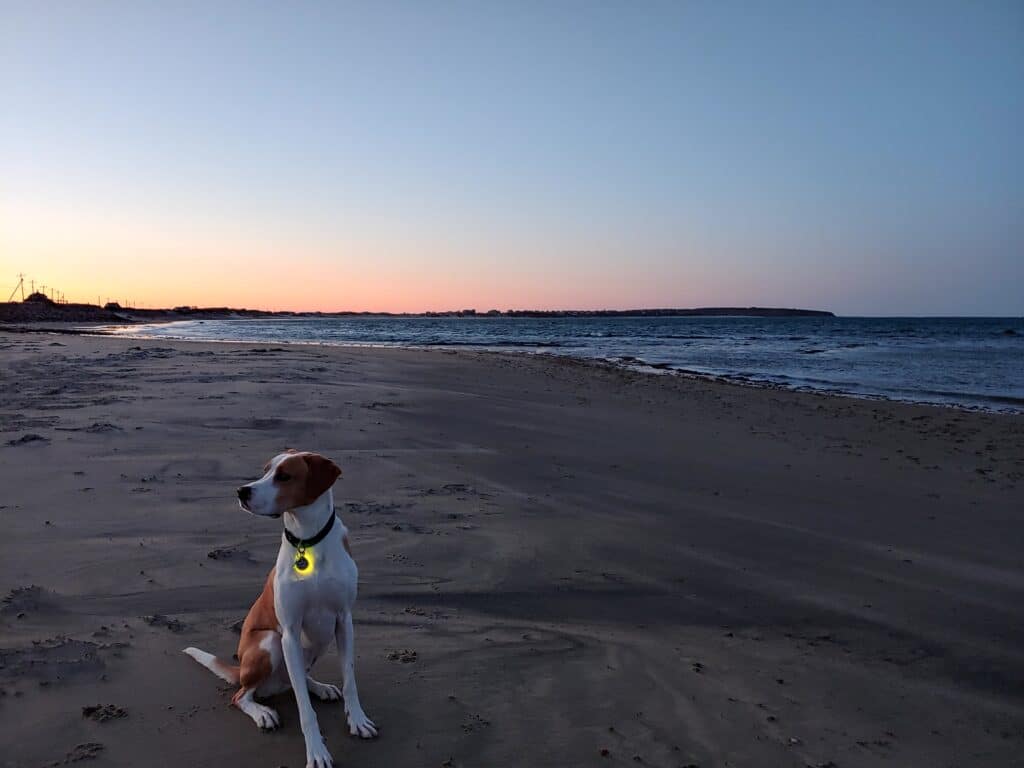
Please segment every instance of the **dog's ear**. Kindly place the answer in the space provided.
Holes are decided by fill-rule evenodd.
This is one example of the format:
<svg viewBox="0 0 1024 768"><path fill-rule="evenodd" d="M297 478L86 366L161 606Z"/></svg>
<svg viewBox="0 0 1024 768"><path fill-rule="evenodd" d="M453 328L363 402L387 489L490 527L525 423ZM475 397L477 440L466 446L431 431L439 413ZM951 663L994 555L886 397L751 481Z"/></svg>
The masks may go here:
<svg viewBox="0 0 1024 768"><path fill-rule="evenodd" d="M308 471L306 482L306 490L310 503L328 490L342 474L341 469L332 461L318 454L304 454L303 458L307 465Z"/></svg>

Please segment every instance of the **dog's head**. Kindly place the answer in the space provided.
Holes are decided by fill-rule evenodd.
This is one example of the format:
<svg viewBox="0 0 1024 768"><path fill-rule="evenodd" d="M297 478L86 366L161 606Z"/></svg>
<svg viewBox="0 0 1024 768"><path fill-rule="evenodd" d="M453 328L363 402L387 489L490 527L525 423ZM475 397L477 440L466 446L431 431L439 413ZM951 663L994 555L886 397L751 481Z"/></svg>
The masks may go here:
<svg viewBox="0 0 1024 768"><path fill-rule="evenodd" d="M311 504L330 489L341 474L341 470L333 461L315 453L290 451L274 456L264 467L264 474L260 479L238 488L239 505L245 510L255 515L274 517L280 517L284 512Z"/></svg>

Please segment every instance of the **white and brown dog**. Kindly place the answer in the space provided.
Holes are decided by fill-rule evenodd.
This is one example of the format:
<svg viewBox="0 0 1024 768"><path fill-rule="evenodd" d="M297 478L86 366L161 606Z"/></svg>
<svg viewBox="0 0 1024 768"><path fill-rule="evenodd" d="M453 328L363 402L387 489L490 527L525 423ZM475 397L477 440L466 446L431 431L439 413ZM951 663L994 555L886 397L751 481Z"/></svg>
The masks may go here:
<svg viewBox="0 0 1024 768"><path fill-rule="evenodd" d="M350 550L346 528L336 516L331 488L342 472L332 461L317 454L288 451L272 458L260 479L238 489L239 505L251 514L284 519L284 530L276 564L266 579L264 589L244 620L237 652L239 665L232 665L193 647L183 651L226 681L241 685L232 702L262 728L271 729L279 725L278 713L254 699L293 689L306 746L307 768L329 768L333 764L310 701L310 692L323 700L343 699L350 733L367 739L377 735L376 725L365 715L359 700L354 671L354 645L352 611L357 592L358 571ZM317 658L324 654L333 640L337 641L343 683L341 688L313 680L307 673Z"/></svg>

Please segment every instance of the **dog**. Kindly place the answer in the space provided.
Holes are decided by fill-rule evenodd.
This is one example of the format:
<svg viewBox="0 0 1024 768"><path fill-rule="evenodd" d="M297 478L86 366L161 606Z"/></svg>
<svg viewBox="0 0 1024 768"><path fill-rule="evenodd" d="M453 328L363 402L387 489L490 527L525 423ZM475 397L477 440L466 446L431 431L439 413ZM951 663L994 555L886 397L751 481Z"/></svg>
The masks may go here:
<svg viewBox="0 0 1024 768"><path fill-rule="evenodd" d="M307 768L331 768L333 760L325 744L310 699L310 693L325 701L343 699L350 734L364 738L375 738L378 729L361 707L356 684L352 611L357 593L358 571L351 554L347 531L335 511L332 488L342 472L333 461L315 453L288 451L269 460L260 479L236 489L240 507L252 515L283 519L284 527L276 563L268 575L263 590L243 622L235 666L191 646L183 651L226 682L240 685L231 702L263 729L274 729L281 723L277 712L255 700L293 689L306 748ZM337 642L342 678L342 688L314 680L307 672L333 641Z"/></svg>

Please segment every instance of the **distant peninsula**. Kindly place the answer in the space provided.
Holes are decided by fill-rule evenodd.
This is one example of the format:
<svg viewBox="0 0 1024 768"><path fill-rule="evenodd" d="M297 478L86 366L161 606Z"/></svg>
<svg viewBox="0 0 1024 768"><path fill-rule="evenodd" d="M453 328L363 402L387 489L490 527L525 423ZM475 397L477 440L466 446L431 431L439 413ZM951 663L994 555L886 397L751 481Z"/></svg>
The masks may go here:
<svg viewBox="0 0 1024 768"><path fill-rule="evenodd" d="M105 323L131 323L164 322L191 319L230 319L310 317L460 317L481 318L512 317L550 318L571 317L727 317L835 317L830 311L789 308L753 307L648 308L620 310L541 310L519 309L479 311L468 309L435 312L407 313L340 311L332 312L267 311L241 308L180 306L166 309L147 309L125 307L113 302L103 306L74 303L57 303L36 292L21 302L0 303L0 323L52 322Z"/></svg>

